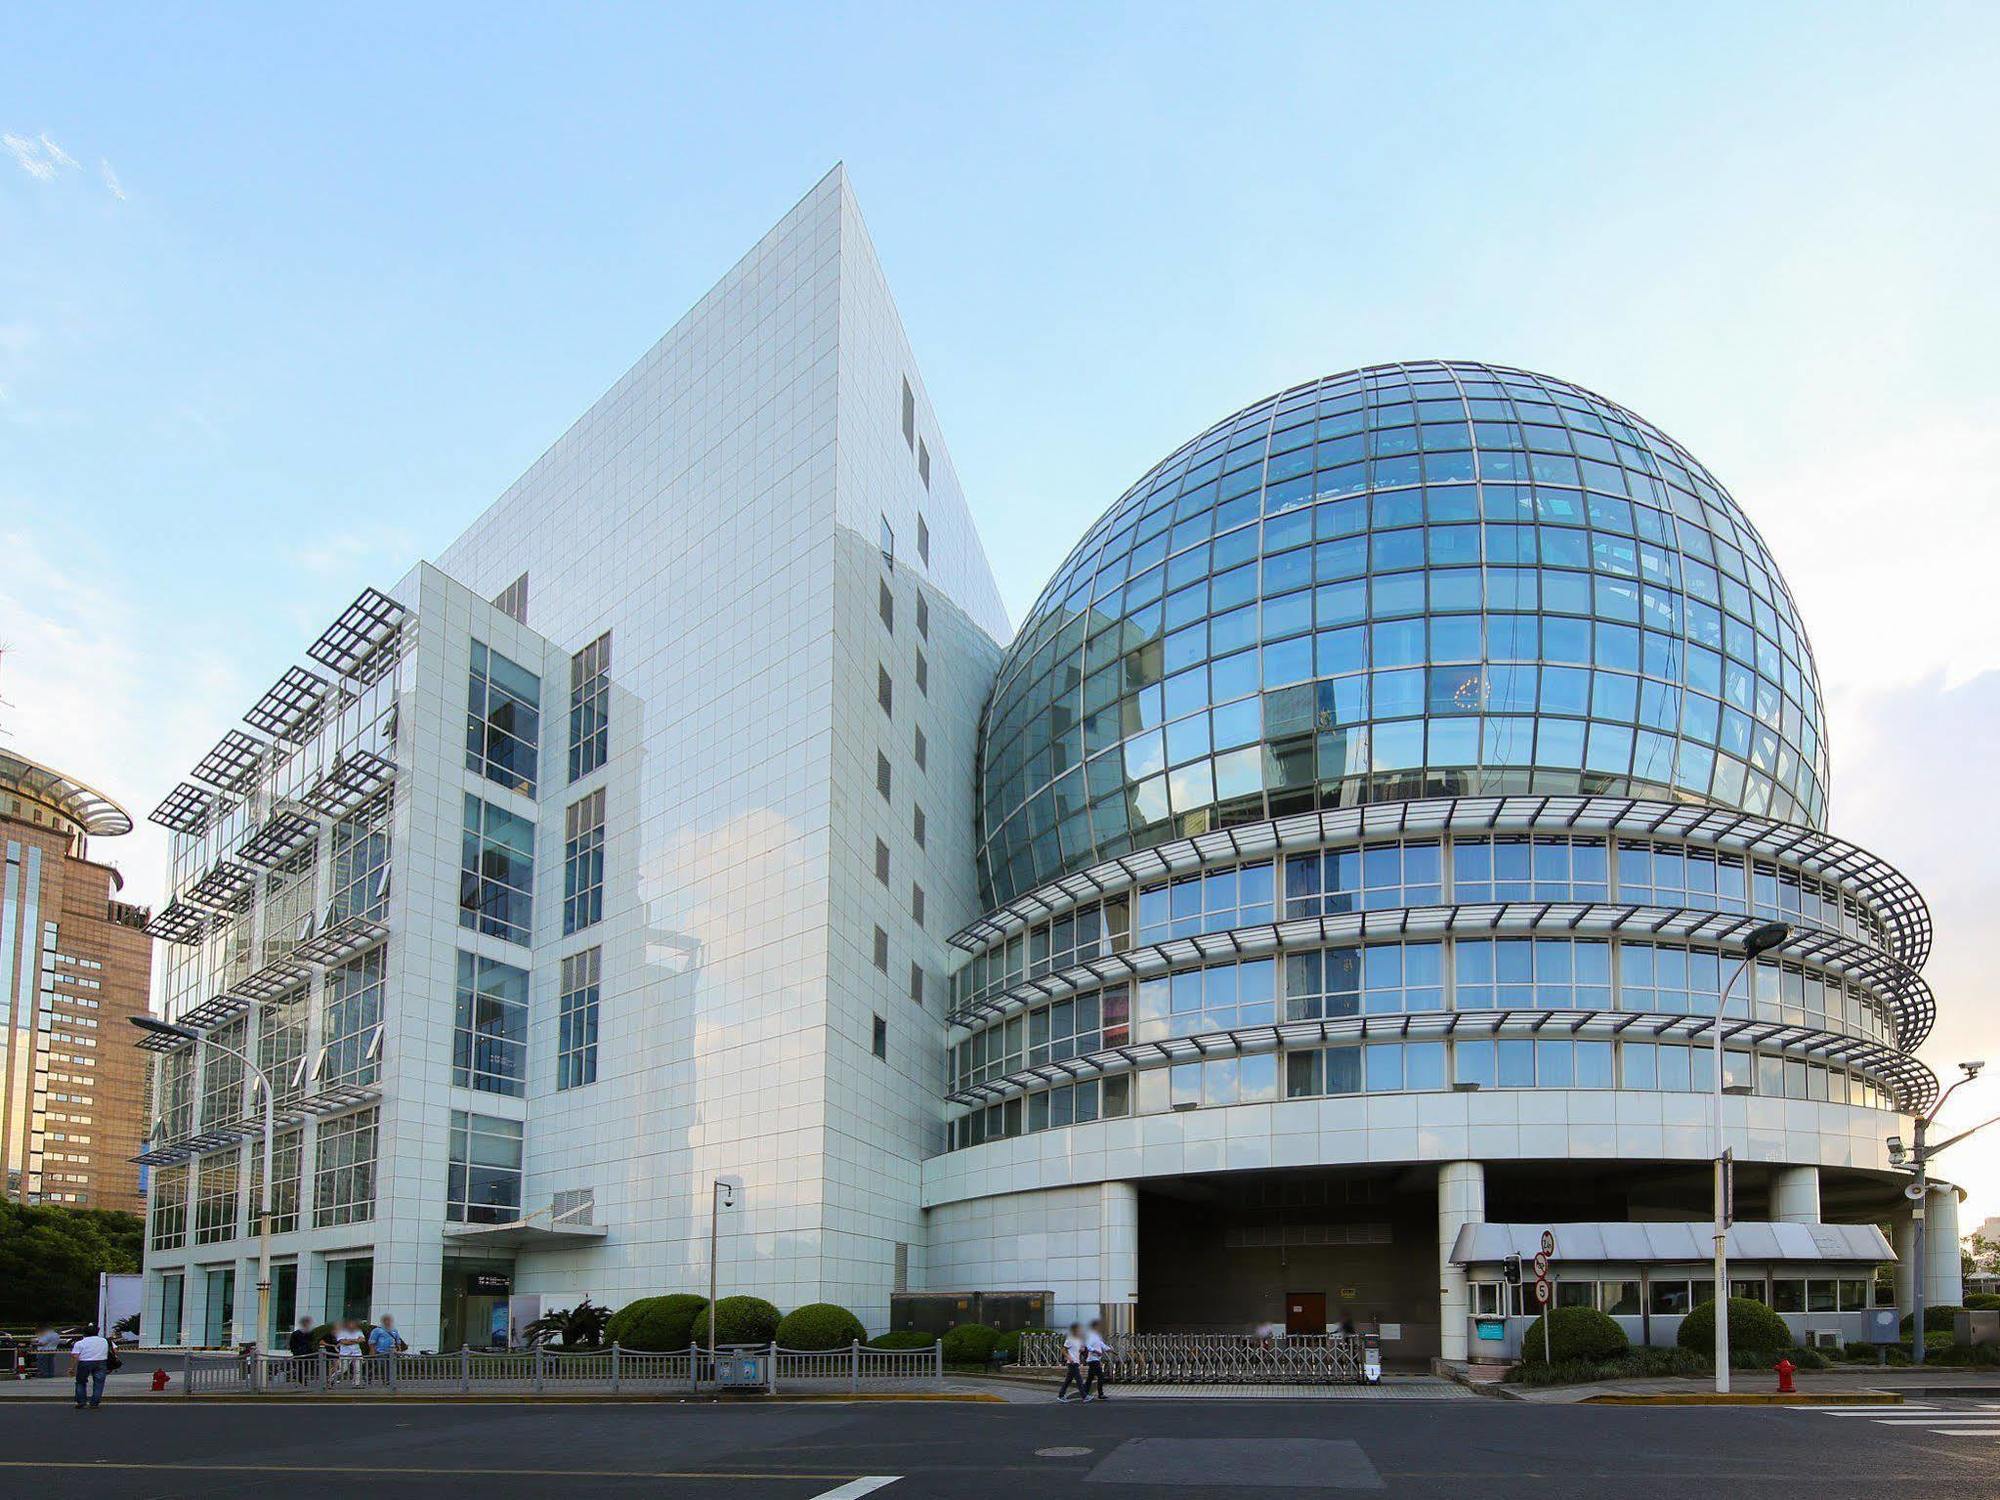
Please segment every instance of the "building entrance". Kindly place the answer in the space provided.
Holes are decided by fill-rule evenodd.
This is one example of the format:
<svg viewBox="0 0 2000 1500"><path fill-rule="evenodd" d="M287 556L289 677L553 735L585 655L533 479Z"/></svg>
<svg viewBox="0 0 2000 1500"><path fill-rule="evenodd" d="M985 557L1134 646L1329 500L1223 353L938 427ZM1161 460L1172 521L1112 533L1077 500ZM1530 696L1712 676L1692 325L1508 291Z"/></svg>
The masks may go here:
<svg viewBox="0 0 2000 1500"><path fill-rule="evenodd" d="M1305 1292L1293 1291L1286 1294L1285 1330L1288 1336L1323 1334L1326 1330L1326 1295L1322 1292Z"/></svg>

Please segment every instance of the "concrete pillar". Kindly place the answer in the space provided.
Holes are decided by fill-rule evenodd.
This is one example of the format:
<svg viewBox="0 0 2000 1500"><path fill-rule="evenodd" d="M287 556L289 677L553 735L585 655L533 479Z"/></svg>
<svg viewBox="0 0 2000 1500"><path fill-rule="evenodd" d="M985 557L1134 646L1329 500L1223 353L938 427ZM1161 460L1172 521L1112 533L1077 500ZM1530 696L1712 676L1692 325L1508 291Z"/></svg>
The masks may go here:
<svg viewBox="0 0 2000 1500"><path fill-rule="evenodd" d="M1893 1242L1896 1258L1894 1277L1896 1304L1900 1316L1909 1317L1914 1305L1914 1263L1915 1243L1914 1220L1908 1211L1898 1210L1893 1219Z"/></svg>
<svg viewBox="0 0 2000 1500"><path fill-rule="evenodd" d="M1100 1184L1100 1217L1098 1239L1098 1283L1102 1318L1107 1334L1115 1336L1135 1331L1138 1292L1138 1198L1136 1185L1129 1182L1107 1182Z"/></svg>
<svg viewBox="0 0 2000 1500"><path fill-rule="evenodd" d="M1958 1190L1950 1184L1932 1183L1928 1194L1924 1275L1926 1307L1961 1305L1963 1300L1962 1272L1958 1207Z"/></svg>
<svg viewBox="0 0 2000 1500"><path fill-rule="evenodd" d="M1793 1166L1779 1168L1774 1172L1770 1191L1772 1220L1779 1222L1805 1224L1816 1224L1822 1221L1819 1169L1815 1166Z"/></svg>
<svg viewBox="0 0 2000 1500"><path fill-rule="evenodd" d="M1467 1324L1470 1311L1468 1281L1463 1269L1451 1263L1450 1256L1460 1229L1467 1224L1485 1221L1485 1189L1483 1164L1476 1162L1454 1162L1440 1165L1437 1194L1438 1208L1440 1311L1440 1357L1447 1361L1464 1361L1468 1354Z"/></svg>

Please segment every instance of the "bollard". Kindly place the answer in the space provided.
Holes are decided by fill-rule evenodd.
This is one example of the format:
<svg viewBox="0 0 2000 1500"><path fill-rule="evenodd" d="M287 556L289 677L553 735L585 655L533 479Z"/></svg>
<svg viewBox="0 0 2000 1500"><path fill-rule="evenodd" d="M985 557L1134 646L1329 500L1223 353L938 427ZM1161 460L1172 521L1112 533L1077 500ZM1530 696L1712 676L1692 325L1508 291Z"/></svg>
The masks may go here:
<svg viewBox="0 0 2000 1500"><path fill-rule="evenodd" d="M532 1350L532 1389L537 1393L544 1391L544 1349L537 1343Z"/></svg>
<svg viewBox="0 0 2000 1500"><path fill-rule="evenodd" d="M614 1340L611 1350L610 1362L611 1384L612 1393L616 1394L621 1390L620 1347Z"/></svg>
<svg viewBox="0 0 2000 1500"><path fill-rule="evenodd" d="M850 1395L858 1391L860 1368L860 1345L859 1340L851 1340Z"/></svg>

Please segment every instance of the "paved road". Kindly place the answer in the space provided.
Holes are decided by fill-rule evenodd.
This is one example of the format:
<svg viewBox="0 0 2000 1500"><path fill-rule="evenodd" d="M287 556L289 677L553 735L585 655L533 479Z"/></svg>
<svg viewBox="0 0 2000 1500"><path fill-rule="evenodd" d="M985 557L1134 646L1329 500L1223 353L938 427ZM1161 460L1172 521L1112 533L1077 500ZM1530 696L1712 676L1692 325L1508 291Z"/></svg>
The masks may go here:
<svg viewBox="0 0 2000 1500"><path fill-rule="evenodd" d="M88 1414L41 1402L0 1406L0 1493L46 1500L261 1496L284 1492L336 1497L670 1497L793 1500L878 1493L882 1500L1033 1500L1080 1487L1107 1500L1156 1495L1172 1500L1343 1489L1438 1497L1686 1497L1784 1493L1879 1496L1890 1484L1922 1485L1926 1496L1989 1499L2000 1492L2000 1402L1936 1397L1915 1411L1836 1414L1809 1409L1548 1407L1487 1399L1445 1402L1128 1402L1086 1406L1045 1404L834 1404L721 1408L670 1405L284 1406L132 1402Z"/></svg>

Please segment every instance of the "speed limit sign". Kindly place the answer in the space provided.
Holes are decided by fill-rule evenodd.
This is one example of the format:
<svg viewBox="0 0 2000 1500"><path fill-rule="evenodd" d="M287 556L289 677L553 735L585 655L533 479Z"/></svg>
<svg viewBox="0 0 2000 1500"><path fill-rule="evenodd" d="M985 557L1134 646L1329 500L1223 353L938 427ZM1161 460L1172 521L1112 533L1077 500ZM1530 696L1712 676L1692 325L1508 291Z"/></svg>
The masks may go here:
<svg viewBox="0 0 2000 1500"><path fill-rule="evenodd" d="M1534 1284L1534 1295L1537 1303L1544 1306L1550 1303L1552 1296L1552 1287L1550 1282L1545 1279L1538 1278Z"/></svg>

